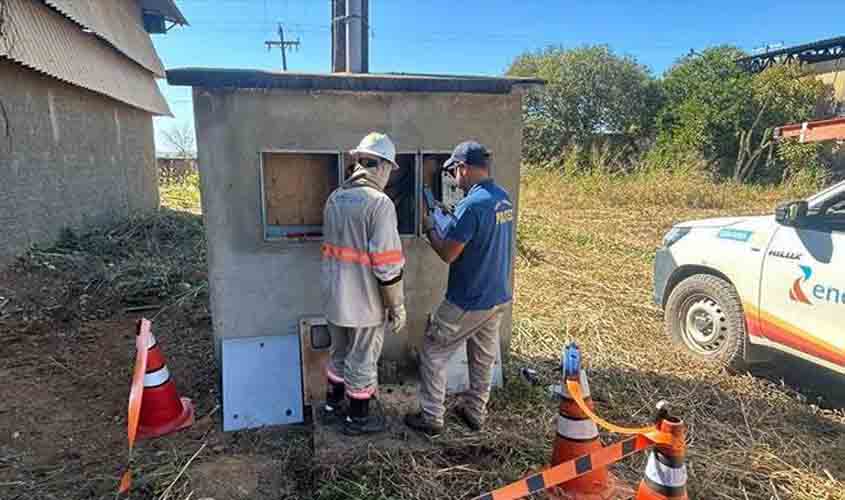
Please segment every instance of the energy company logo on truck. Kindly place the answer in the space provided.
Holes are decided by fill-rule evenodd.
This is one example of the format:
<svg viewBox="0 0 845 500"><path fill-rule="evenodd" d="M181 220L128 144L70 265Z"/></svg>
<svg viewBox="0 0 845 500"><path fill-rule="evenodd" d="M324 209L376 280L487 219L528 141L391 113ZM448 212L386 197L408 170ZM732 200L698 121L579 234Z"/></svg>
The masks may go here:
<svg viewBox="0 0 845 500"><path fill-rule="evenodd" d="M812 267L800 265L802 275L794 281L792 288L790 289L789 296L792 301L810 305L814 305L808 298L802 285L807 283L813 275ZM845 304L845 290L822 284L815 284L812 289L812 297L820 301L836 304Z"/></svg>

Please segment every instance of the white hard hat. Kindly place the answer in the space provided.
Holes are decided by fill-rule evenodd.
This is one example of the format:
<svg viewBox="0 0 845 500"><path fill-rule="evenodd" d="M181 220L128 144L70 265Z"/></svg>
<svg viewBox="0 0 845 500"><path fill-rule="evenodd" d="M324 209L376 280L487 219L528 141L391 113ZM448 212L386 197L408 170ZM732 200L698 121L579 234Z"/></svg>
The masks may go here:
<svg viewBox="0 0 845 500"><path fill-rule="evenodd" d="M363 138L356 148L350 151L351 155L356 156L360 154L368 154L385 160L391 163L394 170L399 169L395 160L396 152L394 144L388 136L382 133L372 132Z"/></svg>

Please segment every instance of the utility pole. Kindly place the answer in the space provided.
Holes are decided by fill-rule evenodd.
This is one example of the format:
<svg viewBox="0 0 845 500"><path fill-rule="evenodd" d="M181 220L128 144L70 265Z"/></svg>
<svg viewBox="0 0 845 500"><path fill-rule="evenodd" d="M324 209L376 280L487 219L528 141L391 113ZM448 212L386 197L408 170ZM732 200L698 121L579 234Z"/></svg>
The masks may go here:
<svg viewBox="0 0 845 500"><path fill-rule="evenodd" d="M282 66L284 71L287 71L286 52L289 47L294 48L298 48L300 44L300 40L291 41L285 40L285 35L283 27L280 23L278 26L279 41L269 40L264 42L269 52L274 47L278 47L281 49L282 57Z"/></svg>
<svg viewBox="0 0 845 500"><path fill-rule="evenodd" d="M332 72L368 73L369 69L369 35L370 31L369 18L369 0L332 0L332 20Z"/></svg>
<svg viewBox="0 0 845 500"><path fill-rule="evenodd" d="M332 72L346 72L346 0L332 0L332 62Z"/></svg>

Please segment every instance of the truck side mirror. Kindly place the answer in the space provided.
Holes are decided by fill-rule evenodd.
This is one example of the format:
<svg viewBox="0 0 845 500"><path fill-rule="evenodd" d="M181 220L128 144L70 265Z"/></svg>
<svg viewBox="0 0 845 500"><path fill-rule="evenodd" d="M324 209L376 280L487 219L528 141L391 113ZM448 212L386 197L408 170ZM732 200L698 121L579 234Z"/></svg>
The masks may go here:
<svg viewBox="0 0 845 500"><path fill-rule="evenodd" d="M808 203L803 200L784 203L778 206L775 211L775 218L778 223L784 226L798 227L806 220L808 211Z"/></svg>

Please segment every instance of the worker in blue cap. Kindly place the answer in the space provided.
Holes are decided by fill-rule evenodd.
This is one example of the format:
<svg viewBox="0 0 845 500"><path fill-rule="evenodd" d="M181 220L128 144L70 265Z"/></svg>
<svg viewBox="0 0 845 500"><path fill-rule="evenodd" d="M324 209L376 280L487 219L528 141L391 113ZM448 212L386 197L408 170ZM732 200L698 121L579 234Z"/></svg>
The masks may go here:
<svg viewBox="0 0 845 500"><path fill-rule="evenodd" d="M420 359L419 411L406 415L405 422L411 428L432 435L440 433L444 426L447 365L453 354L465 343L468 358L469 386L457 408L458 417L472 430L479 430L484 424L492 377L499 344L499 331L504 313L512 299L511 283L514 234L513 205L507 192L491 179L491 156L486 147L476 141L467 141L458 145L442 167L455 177L460 188L466 192L466 196L456 205L454 212L455 222L441 235L428 215L424 216L423 224L432 248L449 267L448 287L445 298L432 314L424 336Z"/></svg>

